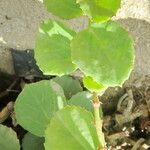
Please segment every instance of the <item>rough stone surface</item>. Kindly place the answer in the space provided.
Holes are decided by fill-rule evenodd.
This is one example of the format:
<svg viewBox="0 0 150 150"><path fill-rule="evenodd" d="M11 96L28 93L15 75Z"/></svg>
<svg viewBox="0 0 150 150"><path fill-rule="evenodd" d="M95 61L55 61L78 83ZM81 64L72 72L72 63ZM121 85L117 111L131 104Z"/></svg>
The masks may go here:
<svg viewBox="0 0 150 150"><path fill-rule="evenodd" d="M14 69L12 58L11 54L9 49L2 46L0 46L0 73L6 73L10 75L14 75L15 74Z"/></svg>
<svg viewBox="0 0 150 150"><path fill-rule="evenodd" d="M42 4L36 0L0 0L0 40L2 44L7 44L8 47L21 49L34 48L35 35L37 30L38 30L38 25L40 21L46 18L47 18L48 14L46 12L43 8Z"/></svg>
<svg viewBox="0 0 150 150"><path fill-rule="evenodd" d="M150 68L149 70L150 62L150 58L149 60L150 54L150 24L147 22L143 20L129 18L127 19L122 19L116 20L120 23L129 31L134 40L135 44L135 63L135 67L130 76L130 80L129 80L132 84L134 81L135 80L145 76L150 75Z"/></svg>
<svg viewBox="0 0 150 150"><path fill-rule="evenodd" d="M144 20L149 22L150 24L150 0L122 0L122 3L121 8L118 12L116 16L118 18L133 18Z"/></svg>

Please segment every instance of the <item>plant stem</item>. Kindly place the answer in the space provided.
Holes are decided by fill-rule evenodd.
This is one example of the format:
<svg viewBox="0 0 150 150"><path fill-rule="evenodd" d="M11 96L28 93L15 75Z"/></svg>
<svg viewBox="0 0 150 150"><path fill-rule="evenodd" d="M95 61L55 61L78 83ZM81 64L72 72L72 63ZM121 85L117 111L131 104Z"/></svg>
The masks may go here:
<svg viewBox="0 0 150 150"><path fill-rule="evenodd" d="M104 135L102 131L102 120L100 116L100 110L99 112L100 106L101 104L97 95L97 93L93 92L93 102L94 114L95 124L96 130L98 137L100 145L101 146L97 149L100 150L104 150L105 148L104 149L105 145L105 142Z"/></svg>

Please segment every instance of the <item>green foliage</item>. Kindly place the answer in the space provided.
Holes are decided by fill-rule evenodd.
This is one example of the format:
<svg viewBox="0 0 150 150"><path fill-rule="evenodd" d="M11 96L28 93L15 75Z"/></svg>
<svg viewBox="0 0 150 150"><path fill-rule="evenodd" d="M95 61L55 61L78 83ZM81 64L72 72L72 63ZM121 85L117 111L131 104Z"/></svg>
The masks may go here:
<svg viewBox="0 0 150 150"><path fill-rule="evenodd" d="M63 94L61 87L56 83L53 81L41 81L37 83L33 83L29 85L26 85L25 87L19 96L18 96L15 107L16 118L18 123L27 130L34 134L38 136L43 136L47 125L49 123L50 119L54 114L56 111L64 107L65 103L66 104L64 95Z"/></svg>
<svg viewBox="0 0 150 150"><path fill-rule="evenodd" d="M131 71L133 67L134 53L133 42L129 35L127 31L125 30L115 22L106 22L108 23L99 24L95 24L87 29L77 34L73 39L72 44L71 42L72 52L72 57L73 63L75 63L79 69L84 72L85 75L91 77L97 82L107 86L113 86L122 85L123 82L128 78Z"/></svg>
<svg viewBox="0 0 150 150"><path fill-rule="evenodd" d="M120 4L121 0L58 0L44 0L44 4L49 12L64 19L71 19L80 16L85 15L89 17L92 22L96 22L105 21L109 19L114 15L120 6Z"/></svg>
<svg viewBox="0 0 150 150"><path fill-rule="evenodd" d="M115 14L117 10L120 6L120 1L122 0L77 0L77 3L81 4L80 5L80 7L83 11L85 13L83 14L88 16L92 22L98 22L107 20L114 15L115 15Z"/></svg>
<svg viewBox="0 0 150 150"><path fill-rule="evenodd" d="M48 126L45 133L46 133L45 138L45 149L48 150L50 149L55 150L67 150L65 149L72 150L96 150L99 146L103 144L99 143L98 139L94 125L93 120L94 119L91 113L88 112L81 108L75 107L67 107L57 112L51 120L51 122Z"/></svg>
<svg viewBox="0 0 150 150"><path fill-rule="evenodd" d="M69 19L83 15L85 15L89 17L91 23L88 28L78 33L72 30L62 23L54 20L45 21L40 25L36 40L35 51L35 57L38 65L45 75L56 75L58 76L50 81L42 81L35 83L26 86L18 97L15 106L15 112L17 121L20 125L31 133L25 135L22 146L24 150L40 150L44 149L43 144L43 138L39 138L44 136L45 140L44 146L46 150L93 150L104 149L105 145L104 136L102 132L102 110L97 93L95 93L104 91L107 87L112 86L121 85L128 77L133 67L134 59L134 55L133 42L127 31L123 29L120 25L112 21L108 21L116 12L120 5L120 0L44 0L44 3L49 11L53 14L63 18L64 19ZM4 137L9 140L13 141L13 146L17 146L15 150L19 147L16 138L12 139L12 137L10 133L5 132L5 128L0 126L0 134L4 135L0 140L0 148L2 142L4 149L9 150L9 145L6 146L7 140L4 141ZM92 94L86 91L84 92L80 82L68 75L78 68L84 73L83 81L84 87L86 87ZM13 150L12 145L10 150Z"/></svg>
<svg viewBox="0 0 150 150"><path fill-rule="evenodd" d="M84 108L88 111L93 113L93 109L92 98L93 97L92 93L91 93L87 91L83 91L81 92L80 92L72 96L70 100L68 101L68 105L80 106L80 107ZM103 116L102 107L100 107L99 112L99 114L102 120Z"/></svg>
<svg viewBox="0 0 150 150"><path fill-rule="evenodd" d="M44 0L44 3L47 8L47 10L54 14L55 15L59 16L65 19L69 19L83 15L82 14L82 10L80 8L79 4L76 3L76 0Z"/></svg>
<svg viewBox="0 0 150 150"><path fill-rule="evenodd" d="M2 125L0 125L0 149L3 150L20 150L19 139L18 141L17 136L16 134L12 129Z"/></svg>
<svg viewBox="0 0 150 150"><path fill-rule="evenodd" d="M80 92L71 97L71 98L68 102L69 105L74 105L79 106L83 108L87 109L87 110L92 112L93 111L92 100L92 94L86 91L81 91L83 92Z"/></svg>
<svg viewBox="0 0 150 150"><path fill-rule="evenodd" d="M22 146L23 150L44 150L44 138L43 137L39 137L32 134L28 132L24 137L22 142Z"/></svg>
<svg viewBox="0 0 150 150"><path fill-rule="evenodd" d="M75 32L71 30L59 22L48 20L50 21L44 21L40 26L39 31L37 35L36 41L35 52L35 57L38 64L44 74L58 75L59 76L70 73L76 69L75 65L72 63L71 58L71 54L70 41L73 37L74 34L75 36Z"/></svg>
<svg viewBox="0 0 150 150"><path fill-rule="evenodd" d="M92 92L98 92L106 89L108 87L106 86L105 86L100 83L98 83L95 81L89 76L84 76L83 79L83 83L86 88Z"/></svg>
<svg viewBox="0 0 150 150"><path fill-rule="evenodd" d="M65 95L67 99L69 99L75 94L82 91L83 90L78 80L76 79L71 78L73 77L68 76L64 75L66 76L58 77L54 78L53 80L57 83L63 88L64 92Z"/></svg>

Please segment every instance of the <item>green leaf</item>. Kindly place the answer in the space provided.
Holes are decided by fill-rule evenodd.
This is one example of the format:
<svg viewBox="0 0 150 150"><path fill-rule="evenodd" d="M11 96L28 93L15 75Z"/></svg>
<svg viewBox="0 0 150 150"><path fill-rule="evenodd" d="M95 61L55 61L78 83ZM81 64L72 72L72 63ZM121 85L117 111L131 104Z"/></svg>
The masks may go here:
<svg viewBox="0 0 150 150"><path fill-rule="evenodd" d="M115 14L117 10L120 6L120 4L121 0L77 0L77 4L78 3L80 4L80 8L83 10L84 14L85 15L86 15L90 18L92 22L98 22L107 20L114 15L115 15Z"/></svg>
<svg viewBox="0 0 150 150"><path fill-rule="evenodd" d="M53 81L41 81L39 82L30 84L25 86L25 87L21 93L18 97L15 106L15 110L17 122L24 128L33 134L37 135L38 136L43 136L44 134L44 132L50 120L50 119L56 111L64 107L65 103L66 105L65 97L61 88L58 84Z"/></svg>
<svg viewBox="0 0 150 150"><path fill-rule="evenodd" d="M72 47L72 59L73 61L86 76L90 76L95 81L101 84L108 86L113 86L122 85L123 82L127 79L128 79L130 73L133 68L134 60L134 54L133 41L126 30L125 30L116 23L114 22L106 22L108 23L99 24L95 24L92 26L76 35L73 40L71 45Z"/></svg>
<svg viewBox="0 0 150 150"><path fill-rule="evenodd" d="M95 150L101 147L101 143L99 143L96 131L94 124L94 119L91 113L86 111L83 109L79 107L71 106L73 107L66 107L63 109L57 112L53 118L52 118L50 123L47 128L45 134L45 149L47 150L51 149L60 150L67 150L65 149L72 150Z"/></svg>
<svg viewBox="0 0 150 150"><path fill-rule="evenodd" d="M76 0L44 0L44 3L48 11L54 14L55 15L56 15L65 19L71 19L75 17L81 16L82 15L82 11L79 6L80 5L76 3Z"/></svg>
<svg viewBox="0 0 150 150"><path fill-rule="evenodd" d="M98 92L103 91L108 87L103 85L104 84L98 83L95 81L89 76L84 76L83 79L83 83L86 88L92 92Z"/></svg>
<svg viewBox="0 0 150 150"><path fill-rule="evenodd" d="M72 96L71 98L68 102L69 105L81 106L81 107L86 109L87 110L91 112L93 112L92 98L92 94L87 91L83 91L81 92L80 92ZM103 118L103 116L102 107L100 107L100 116L102 120Z"/></svg>
<svg viewBox="0 0 150 150"><path fill-rule="evenodd" d="M22 142L22 146L23 150L44 150L44 138L42 137L38 137L28 132L24 137Z"/></svg>
<svg viewBox="0 0 150 150"><path fill-rule="evenodd" d="M68 74L72 72L76 69L75 65L72 63L71 58L71 54L70 41L73 37L75 34L75 32L71 30L59 22L48 20L50 21L44 21L40 26L39 31L37 35L35 49L35 56L37 63L44 74L49 75L56 75L60 76L66 74Z"/></svg>
<svg viewBox="0 0 150 150"><path fill-rule="evenodd" d="M92 94L86 91L81 91L83 92L80 92L72 96L71 98L68 102L69 105L73 105L80 106L83 108L87 109L87 110L92 112L93 111L92 100Z"/></svg>
<svg viewBox="0 0 150 150"><path fill-rule="evenodd" d="M54 78L53 80L57 83L63 88L64 92L65 95L67 99L70 99L72 96L73 95L79 92L83 91L83 90L78 80L76 79L71 78L73 77L68 76L64 75L66 76L58 77Z"/></svg>
<svg viewBox="0 0 150 150"><path fill-rule="evenodd" d="M16 134L12 129L2 125L0 125L0 149L3 150L20 150L19 139L18 141L17 136Z"/></svg>

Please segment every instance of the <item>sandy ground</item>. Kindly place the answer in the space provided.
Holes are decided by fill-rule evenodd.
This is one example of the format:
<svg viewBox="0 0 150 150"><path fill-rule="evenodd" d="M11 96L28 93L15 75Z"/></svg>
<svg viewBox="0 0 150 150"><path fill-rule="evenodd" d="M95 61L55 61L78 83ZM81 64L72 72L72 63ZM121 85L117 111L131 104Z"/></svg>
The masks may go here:
<svg viewBox="0 0 150 150"><path fill-rule="evenodd" d="M37 0L0 0L0 45L7 45L8 47L15 48L22 50L27 49L33 49L35 44L35 36L38 29L38 25L40 21L53 17L44 8L41 2ZM129 30L135 41L136 55L136 60L134 72L131 76L138 77L145 75L150 75L150 69L146 69L150 66L150 58L149 60L150 54L150 0L122 0L122 4L121 8L114 19L118 20ZM87 25L87 20L83 18L74 19L67 22L70 25L77 30L84 29Z"/></svg>

